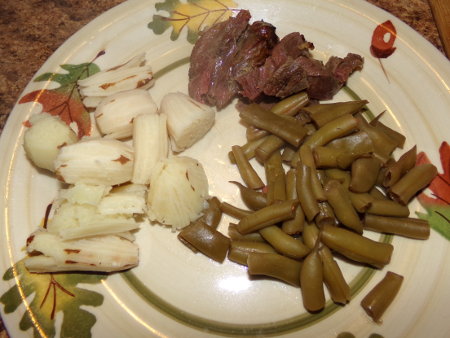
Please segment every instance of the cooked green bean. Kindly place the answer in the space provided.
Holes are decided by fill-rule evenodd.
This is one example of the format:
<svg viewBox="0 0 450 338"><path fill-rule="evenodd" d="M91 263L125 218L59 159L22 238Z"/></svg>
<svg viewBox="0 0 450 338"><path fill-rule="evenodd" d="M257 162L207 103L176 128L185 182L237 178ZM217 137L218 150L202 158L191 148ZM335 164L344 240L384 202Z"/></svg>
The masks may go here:
<svg viewBox="0 0 450 338"><path fill-rule="evenodd" d="M274 247L276 251L288 257L295 259L300 259L304 257L308 254L310 250L300 241L282 231L278 226L274 225L273 226L269 226L259 230L259 231L262 236L268 243Z"/></svg>
<svg viewBox="0 0 450 338"><path fill-rule="evenodd" d="M374 148L374 155L378 158L384 163L386 163L390 157L397 145L395 141L393 140L382 131L379 129L370 125L363 117L358 117L358 126L360 130L368 134L368 135L372 141Z"/></svg>
<svg viewBox="0 0 450 338"><path fill-rule="evenodd" d="M309 101L308 95L304 92L300 92L284 99L278 102L270 108L270 111L277 115L286 116L293 116L297 114L302 107L306 105ZM247 130L247 138L250 139L260 138L261 137L270 134L265 130L264 130L250 126Z"/></svg>
<svg viewBox="0 0 450 338"><path fill-rule="evenodd" d="M235 218L240 219L252 213L252 211L242 209L225 202L221 201L220 208L222 211L224 213Z"/></svg>
<svg viewBox="0 0 450 338"><path fill-rule="evenodd" d="M399 235L410 238L419 239L428 239L430 234L430 227L428 221L420 219L411 218L395 217L389 217L367 214L366 213L364 221L365 228L371 230L383 233L394 234Z"/></svg>
<svg viewBox="0 0 450 338"><path fill-rule="evenodd" d="M237 241L232 240L231 243L230 249L228 252L228 259L239 264L243 265L247 265L247 261L249 253L276 253L276 252L271 245L261 242L249 241L235 240Z"/></svg>
<svg viewBox="0 0 450 338"><path fill-rule="evenodd" d="M327 198L328 202L331 206L338 220L347 227L350 228L359 233L363 233L363 228L360 220L353 206L347 189L346 189L336 180L331 180L326 183L325 188L325 194Z"/></svg>
<svg viewBox="0 0 450 338"><path fill-rule="evenodd" d="M267 244L267 243L264 239L259 232L255 232L243 235L237 230L237 224L233 223L230 223L228 227L228 235L232 241L243 241L262 242Z"/></svg>
<svg viewBox="0 0 450 338"><path fill-rule="evenodd" d="M300 205L297 205L294 216L292 219L283 221L281 228L284 232L290 235L294 235L299 234L303 231L303 229L305 222L305 216L303 211Z"/></svg>
<svg viewBox="0 0 450 338"><path fill-rule="evenodd" d="M222 210L220 209L220 205L221 203L217 197L213 197L209 199L208 200L208 208L207 208L203 211L203 215L201 219L209 226L216 228L219 224L222 217Z"/></svg>
<svg viewBox="0 0 450 338"><path fill-rule="evenodd" d="M299 150L300 157L302 164L309 166L311 170L311 185L313 193L317 201L325 201L326 199L323 189L322 184L319 179L316 168L313 154L310 146L306 145L302 145Z"/></svg>
<svg viewBox="0 0 450 338"><path fill-rule="evenodd" d="M262 275L272 277L283 281L294 286L300 286L300 273L302 265L300 261L289 258L279 254L267 253L249 253L247 261L248 271L249 275Z"/></svg>
<svg viewBox="0 0 450 338"><path fill-rule="evenodd" d="M296 153L296 152L295 148L289 145L286 145L283 149L282 154L282 158L283 162L289 163L292 162L293 159Z"/></svg>
<svg viewBox="0 0 450 338"><path fill-rule="evenodd" d="M364 100L359 101L355 101L339 102L327 104L317 104L302 108L302 110L307 112L310 114L311 118L318 127L320 127L329 122L343 115L353 114L361 110L369 101Z"/></svg>
<svg viewBox="0 0 450 338"><path fill-rule="evenodd" d="M294 146L298 147L302 141L306 134L306 130L301 122L288 120L267 110L256 104L251 104L247 105L243 104L238 107L240 113L240 117L246 122L252 125L265 130L281 138Z"/></svg>
<svg viewBox="0 0 450 338"><path fill-rule="evenodd" d="M369 192L369 193L374 199L381 200L388 200L389 198L385 195L383 191L379 190L375 185Z"/></svg>
<svg viewBox="0 0 450 338"><path fill-rule="evenodd" d="M354 131L357 127L357 121L351 114L347 114L329 122L323 126L308 138L305 140L304 144L312 147L313 148L324 145L335 139L349 134Z"/></svg>
<svg viewBox="0 0 450 338"><path fill-rule="evenodd" d="M332 208L328 202L327 201L323 201L318 203L319 211L315 218L315 222L318 227L320 227L324 225L324 224L335 225L336 223L336 218Z"/></svg>
<svg viewBox="0 0 450 338"><path fill-rule="evenodd" d="M267 185L267 205L277 202L286 200L286 190L285 173L280 153L279 151L275 151L264 163Z"/></svg>
<svg viewBox="0 0 450 338"><path fill-rule="evenodd" d="M435 178L437 174L437 170L435 166L431 164L425 164L414 167L410 170L397 182L393 185L389 191L389 194L391 198L405 205L410 201L415 194L424 188Z"/></svg>
<svg viewBox="0 0 450 338"><path fill-rule="evenodd" d="M189 243L189 246L195 247L199 251L205 255L218 262L223 262L230 246L230 239L212 227L208 226L203 222L197 221L182 229L178 236L179 239L184 243Z"/></svg>
<svg viewBox="0 0 450 338"><path fill-rule="evenodd" d="M349 188L351 177L350 172L334 168L336 169L326 169L325 172L326 178L327 176L327 181L330 180L335 180L339 181L347 190Z"/></svg>
<svg viewBox="0 0 450 338"><path fill-rule="evenodd" d="M311 168L303 164L297 168L296 184L297 186L297 193L300 204L308 220L308 221L312 221L319 212L318 203L315 197L312 189L311 176Z"/></svg>
<svg viewBox="0 0 450 338"><path fill-rule="evenodd" d="M318 245L319 234L320 232L317 226L313 223L307 223L304 225L303 234L303 239L306 246L312 250Z"/></svg>
<svg viewBox="0 0 450 338"><path fill-rule="evenodd" d="M302 232L305 220L305 216L303 210L299 204L296 208L294 218L283 222L281 228L284 232L290 235L298 234ZM286 198L292 200L297 200L296 175L295 169L291 169L287 171L285 178L286 184Z"/></svg>
<svg viewBox="0 0 450 338"><path fill-rule="evenodd" d="M300 274L300 281L303 304L306 310L313 312L320 311L325 305L325 298L323 284L323 267L321 258L317 250L313 250L305 259L302 266Z"/></svg>
<svg viewBox="0 0 450 338"><path fill-rule="evenodd" d="M349 189L354 192L358 193L362 193L367 192L374 186L377 180L378 174L381 167L381 163L378 159L371 157L366 158L360 158L356 160L352 163L351 170L351 179Z"/></svg>
<svg viewBox="0 0 450 338"><path fill-rule="evenodd" d="M381 122L380 119L383 114L384 113L381 113L374 119L369 124L377 128L383 132L396 143L396 147L401 148L403 148L406 138L404 135L392 129Z"/></svg>
<svg viewBox="0 0 450 338"><path fill-rule="evenodd" d="M241 234L245 234L262 229L263 228L294 217L295 209L297 205L297 201L288 200L267 206L267 207L260 209L249 215L241 219L237 225L237 229Z"/></svg>
<svg viewBox="0 0 450 338"><path fill-rule="evenodd" d="M361 305L366 312L375 322L379 323L382 316L393 300L397 294L400 288L403 281L403 276L394 273L390 271L388 271L383 279L365 296L361 302Z"/></svg>
<svg viewBox="0 0 450 338"><path fill-rule="evenodd" d="M232 150L238 169L243 180L248 187L252 189L258 189L264 186L263 182L256 172L243 152L241 146L233 145Z"/></svg>
<svg viewBox="0 0 450 338"><path fill-rule="evenodd" d="M279 137L275 135L267 135L269 136L265 137L263 142L256 148L255 152L255 156L259 162L264 163L274 152L280 150L278 149L282 148L285 143L285 141Z"/></svg>
<svg viewBox="0 0 450 338"><path fill-rule="evenodd" d="M370 194L366 193L354 193L350 191L349 192L349 196L352 204L356 211L360 213L364 213L368 210L372 203L374 199Z"/></svg>
<svg viewBox="0 0 450 338"><path fill-rule="evenodd" d="M374 199L371 203L370 207L367 209L367 213L372 214L385 216L408 217L410 213L409 208L394 201L390 200L376 200Z"/></svg>
<svg viewBox="0 0 450 338"><path fill-rule="evenodd" d="M388 243L378 242L362 236L353 232L336 226L324 225L321 232L321 241L331 249L336 251L348 258L354 261L368 264L380 268L384 266L390 262L391 257L393 250L393 246Z"/></svg>
<svg viewBox="0 0 450 338"><path fill-rule="evenodd" d="M392 163L388 165L384 173L384 177L382 183L386 187L390 187L396 183L403 175L415 166L416 162L417 149L416 146L412 148L401 156L398 161Z"/></svg>
<svg viewBox="0 0 450 338"><path fill-rule="evenodd" d="M245 186L238 182L234 181L229 182L235 184L239 188L241 196L241 198L245 205L252 210L257 210L267 206L267 199L266 194L262 193L263 192L256 191Z"/></svg>
<svg viewBox="0 0 450 338"><path fill-rule="evenodd" d="M245 155L245 157L249 160L255 157L255 151L258 146L265 140L265 136L264 138L257 139L255 140L249 141L240 147ZM234 165L236 163L235 158L232 151L231 150L228 154L230 162Z"/></svg>
<svg viewBox="0 0 450 338"><path fill-rule="evenodd" d="M319 254L322 260L323 266L323 272L324 282L328 289L332 300L337 303L346 304L350 299L350 288L345 279L340 268L336 261L335 261L331 252L326 246L322 246L319 250Z"/></svg>

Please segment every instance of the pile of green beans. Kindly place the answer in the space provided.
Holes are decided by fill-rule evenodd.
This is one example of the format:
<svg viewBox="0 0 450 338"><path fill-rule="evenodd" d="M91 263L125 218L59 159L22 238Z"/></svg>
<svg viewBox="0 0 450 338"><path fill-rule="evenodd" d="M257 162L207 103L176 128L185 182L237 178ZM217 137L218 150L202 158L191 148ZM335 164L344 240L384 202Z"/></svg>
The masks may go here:
<svg viewBox="0 0 450 338"><path fill-rule="evenodd" d="M305 93L300 93L279 102L269 110L255 103L249 104L239 103L237 107L242 121L247 127L247 144L233 146L229 154L231 163L236 165L243 182L230 182L238 187L246 209L239 208L228 203L215 200L205 212L202 222L206 224L205 219L219 219L224 212L237 220L228 227L229 244L197 226L198 237L210 237L221 245L206 254L204 247L214 247L189 238L186 244L218 261L222 261L225 253L229 260L248 267L248 275L264 275L301 288L304 308L311 312L321 311L325 305L324 286L328 289L331 298L335 303L344 304L350 301L350 289L335 258L340 256L357 263L379 269L390 263L394 247L390 244L370 239L365 233L371 231L423 240L429 238L430 228L428 222L409 217L408 204L416 194L426 187L437 174L436 168L430 164L416 165L416 146L395 160L392 152L404 147L405 137L380 122L381 115L369 122L363 114L367 100L319 104L309 103ZM375 300L382 304L390 304L394 293L376 294ZM264 175L258 175L257 165L264 167ZM212 216L215 211L219 216Z"/></svg>

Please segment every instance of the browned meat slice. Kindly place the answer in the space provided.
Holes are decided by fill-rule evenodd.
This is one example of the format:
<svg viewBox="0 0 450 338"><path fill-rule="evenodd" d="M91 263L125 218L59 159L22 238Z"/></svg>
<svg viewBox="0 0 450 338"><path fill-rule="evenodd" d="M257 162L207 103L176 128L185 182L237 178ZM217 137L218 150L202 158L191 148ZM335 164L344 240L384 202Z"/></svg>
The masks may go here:
<svg viewBox="0 0 450 338"><path fill-rule="evenodd" d="M191 57L191 63L189 71L189 95L199 101L214 106L220 109L227 105L238 92L239 88L234 78L242 75L263 64L274 45L279 41L275 33L275 27L260 20L249 26L250 13L244 10L239 12L236 17L215 25L202 34L194 47Z"/></svg>

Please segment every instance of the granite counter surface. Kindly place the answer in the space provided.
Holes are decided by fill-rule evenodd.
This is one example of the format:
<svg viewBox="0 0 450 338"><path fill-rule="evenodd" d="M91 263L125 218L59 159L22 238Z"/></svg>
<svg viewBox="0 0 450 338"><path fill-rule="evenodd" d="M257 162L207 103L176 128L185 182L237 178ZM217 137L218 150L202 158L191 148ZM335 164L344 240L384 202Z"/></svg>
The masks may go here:
<svg viewBox="0 0 450 338"><path fill-rule="evenodd" d="M32 0L10 1L0 1L0 134L9 114L25 87L45 61L64 41L86 24L105 11L125 1L123 0ZM442 46L434 20L427 0L366 0L371 3L393 14L409 25L427 39L437 48L442 51ZM0 318L0 338L9 337Z"/></svg>

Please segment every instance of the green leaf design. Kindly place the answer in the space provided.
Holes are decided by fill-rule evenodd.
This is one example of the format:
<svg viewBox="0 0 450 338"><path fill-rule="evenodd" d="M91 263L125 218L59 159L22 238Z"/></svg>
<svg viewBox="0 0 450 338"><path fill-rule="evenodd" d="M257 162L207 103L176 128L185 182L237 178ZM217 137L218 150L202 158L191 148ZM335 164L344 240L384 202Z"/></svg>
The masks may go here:
<svg viewBox="0 0 450 338"><path fill-rule="evenodd" d="M19 282L8 290L0 297L0 301L4 306L5 313L14 312L22 303L25 298L33 297L27 306L27 310L24 314L19 324L21 330L26 331L33 327L34 336L55 336L55 317L58 312L63 312L63 320L61 328L61 337L90 337L92 328L96 321L96 316L81 307L88 306L97 307L103 303L103 295L99 293L78 287L77 284L96 284L107 278L106 274L73 273L55 274L41 274L29 273L21 260L5 272L2 279L7 281L18 277ZM32 323L38 323L37 327Z"/></svg>
<svg viewBox="0 0 450 338"><path fill-rule="evenodd" d="M50 80L58 83L62 86L71 85L75 85L77 81L88 77L100 71L100 68L96 64L92 63L84 63L80 64L64 64L59 67L67 71L67 73L45 73L39 76L34 79L35 82L46 81Z"/></svg>
<svg viewBox="0 0 450 338"><path fill-rule="evenodd" d="M450 207L448 206L433 205L433 206L425 206L427 213L416 213L419 217L428 221L431 227L443 236L449 240L450 240Z"/></svg>
<svg viewBox="0 0 450 338"><path fill-rule="evenodd" d="M167 0L155 4L156 11L165 11L169 14L168 16L154 15L152 21L148 24L148 28L158 35L163 33L172 26L172 31L170 36L171 40L177 40L183 28L187 28L187 39L190 43L194 43L198 37L198 33L204 28L228 19L236 9L237 4L232 0L187 0L187 2L182 2L178 0Z"/></svg>

